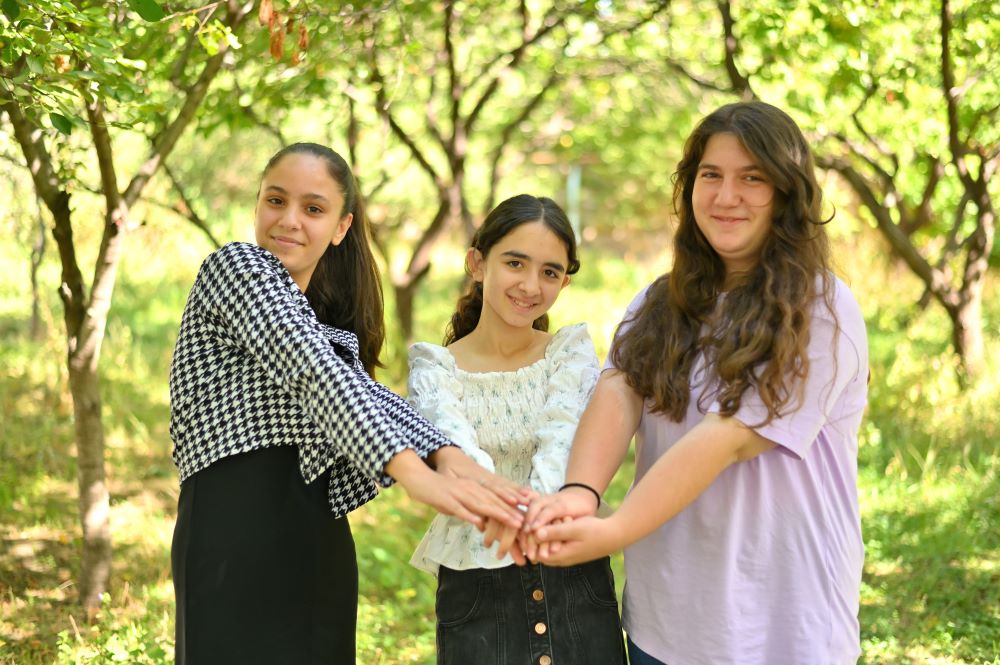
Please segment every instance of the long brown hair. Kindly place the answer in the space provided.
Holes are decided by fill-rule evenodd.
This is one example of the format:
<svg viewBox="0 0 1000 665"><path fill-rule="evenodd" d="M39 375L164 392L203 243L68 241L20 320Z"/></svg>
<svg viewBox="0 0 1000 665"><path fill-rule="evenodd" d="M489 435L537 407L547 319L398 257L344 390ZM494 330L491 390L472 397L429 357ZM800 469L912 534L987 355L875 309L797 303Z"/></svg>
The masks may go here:
<svg viewBox="0 0 1000 665"><path fill-rule="evenodd" d="M504 200L489 213L473 238L471 248L479 250L484 258L493 246L513 230L524 223L543 222L566 246L568 260L567 275L575 274L581 266L577 256L577 246L574 231L564 211L551 198L520 194ZM446 330L444 345L451 344L472 332L478 324L483 306L483 287L481 282L472 281L465 295L460 298ZM533 329L548 331L549 320L547 312L533 322Z"/></svg>
<svg viewBox="0 0 1000 665"><path fill-rule="evenodd" d="M362 197L350 167L340 155L326 146L314 143L295 143L282 148L268 162L263 172L262 178L284 157L290 154L307 154L323 160L331 177L340 185L344 198L344 207L340 214L341 218L349 213L353 214L353 220L343 240L337 245L330 245L321 257L305 292L306 297L321 323L354 333L359 340L360 359L367 372L373 376L376 367L383 366L379 359L385 336L383 295L380 274L370 247L370 234Z"/></svg>
<svg viewBox="0 0 1000 665"><path fill-rule="evenodd" d="M730 417L739 409L744 392L754 387L767 409L766 423L779 416L799 397L809 368L807 349L811 311L820 295L831 312L833 281L829 265L829 246L821 211L822 191L817 182L812 154L800 129L786 113L766 103L755 101L725 105L704 118L688 138L674 177L674 206L678 219L672 272L658 278L648 289L645 300L632 317L621 323L610 353L614 364L623 372L629 385L653 404L653 410L681 422L688 408L692 389L692 370L700 353L704 353L707 371L697 406L704 411L709 387L715 385L721 414ZM772 226L755 266L720 299L726 279L726 268L695 222L692 206L693 182L710 137L723 132L735 136L775 187Z"/></svg>

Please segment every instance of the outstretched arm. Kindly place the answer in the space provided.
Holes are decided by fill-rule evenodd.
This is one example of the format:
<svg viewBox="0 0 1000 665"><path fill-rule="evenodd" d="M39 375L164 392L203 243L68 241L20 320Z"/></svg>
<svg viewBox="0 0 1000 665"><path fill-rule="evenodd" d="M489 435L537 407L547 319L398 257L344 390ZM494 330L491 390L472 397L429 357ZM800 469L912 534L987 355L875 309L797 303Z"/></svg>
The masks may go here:
<svg viewBox="0 0 1000 665"><path fill-rule="evenodd" d="M617 551L647 535L677 514L693 501L730 465L749 460L773 448L775 444L734 418L708 414L703 421L689 431L655 463L627 497L618 511L606 519L589 517L562 524L539 527L536 534L541 541L561 541L562 547L539 559L549 565L568 565L590 560Z"/></svg>
<svg viewBox="0 0 1000 665"><path fill-rule="evenodd" d="M434 471L412 449L406 449L392 457L385 468L385 472L402 485L411 498L431 506L439 512L460 518L482 529L485 523L484 517L494 519L514 529L520 528L523 522L522 514L494 491L471 479L458 477Z"/></svg>
<svg viewBox="0 0 1000 665"><path fill-rule="evenodd" d="M627 385L623 374L617 370L609 369L603 372L598 382L593 396L582 416L575 435L566 473L566 483L583 483L603 494L625 456L630 442L638 426L642 413L643 402L641 397ZM531 528L537 528L554 520L566 517L580 517L596 513L598 507L593 494L583 488L573 487L532 502L526 516L526 523Z"/></svg>

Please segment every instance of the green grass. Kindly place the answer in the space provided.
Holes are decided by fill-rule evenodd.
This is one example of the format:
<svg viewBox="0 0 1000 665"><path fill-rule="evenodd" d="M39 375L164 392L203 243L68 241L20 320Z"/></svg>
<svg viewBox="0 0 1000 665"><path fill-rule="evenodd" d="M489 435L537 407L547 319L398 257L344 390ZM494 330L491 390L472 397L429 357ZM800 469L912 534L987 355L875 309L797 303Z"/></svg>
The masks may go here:
<svg viewBox="0 0 1000 665"><path fill-rule="evenodd" d="M20 283L0 281L0 651L0 663L24 665L83 663L169 663L173 654L173 601L168 558L178 488L170 454L166 376L179 313L202 250L195 247L177 255L169 245L123 267L101 363L115 558L112 584L100 614L89 624L74 604L79 545L71 403L66 388L60 307L54 297L46 302L51 334L41 343L26 340L27 294ZM893 294L884 293L887 274L872 270L851 284L866 310L872 350L871 404L862 435L860 488L866 555L861 616L864 663L1000 664L1000 509L998 471L1000 428L1000 359L992 358L977 389L959 392L947 351L947 321L932 308L920 314L905 306L920 296L916 285L896 275ZM360 664L433 663L433 578L408 566L408 560L431 516L427 508L413 503L400 490L391 490L350 517L358 546L361 586L358 639ZM552 312L555 325L586 319L602 356L615 323L632 295L665 264L662 254L632 257L586 249L583 271ZM433 277L418 305L417 337L436 341L455 298L454 270ZM631 472L630 462L619 472L609 496L614 504L624 494ZM986 311L993 331L1000 317L1000 305L994 296ZM613 558L619 588L622 581L620 556ZM8 273L22 269L0 255ZM397 383L402 375L398 366L386 375Z"/></svg>

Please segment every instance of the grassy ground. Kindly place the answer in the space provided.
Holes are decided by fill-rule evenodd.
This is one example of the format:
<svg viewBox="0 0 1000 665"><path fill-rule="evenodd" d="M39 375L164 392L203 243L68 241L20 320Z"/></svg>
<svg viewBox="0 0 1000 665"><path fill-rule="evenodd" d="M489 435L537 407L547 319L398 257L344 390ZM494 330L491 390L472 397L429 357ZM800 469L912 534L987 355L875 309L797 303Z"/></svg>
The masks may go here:
<svg viewBox="0 0 1000 665"><path fill-rule="evenodd" d="M73 604L79 547L71 406L66 390L58 305L49 302L51 336L43 342L27 341L23 285L0 281L0 616L0 663L171 663L173 596L169 572L169 549L177 491L167 428L166 372L179 312L196 264L165 250L124 267L102 360L107 452L115 558L112 586L97 620L89 624ZM1000 372L994 359L979 389L960 395L947 359L947 322L932 310L918 315L904 305L920 295L904 275L867 273L851 285L865 306L872 346L872 400L862 439L860 492L867 552L861 610L864 663L1000 664L1000 482L997 477L1000 439ZM409 502L401 491L392 490L352 515L361 568L359 663L371 664L431 663L433 652L433 580L405 563L431 516L425 508ZM613 326L632 293L663 266L663 257L602 256L586 253L583 272L556 306L555 323L567 323L584 313L602 355ZM454 294L453 282L446 276L431 284L418 311L418 337L436 340ZM631 467L624 467L610 492L614 504L626 490ZM999 328L998 304L988 307L988 330ZM891 279L901 287L888 295L879 287ZM6 273L22 269L0 255ZM614 559L621 584L620 556ZM399 381L399 368L386 375Z"/></svg>

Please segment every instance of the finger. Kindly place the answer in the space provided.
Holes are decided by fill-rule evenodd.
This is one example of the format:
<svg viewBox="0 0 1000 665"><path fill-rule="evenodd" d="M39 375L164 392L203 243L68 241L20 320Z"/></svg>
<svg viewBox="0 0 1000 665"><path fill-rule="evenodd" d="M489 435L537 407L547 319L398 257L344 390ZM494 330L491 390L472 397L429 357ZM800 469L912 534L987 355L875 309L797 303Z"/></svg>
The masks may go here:
<svg viewBox="0 0 1000 665"><path fill-rule="evenodd" d="M511 557L517 566L523 566L528 563L527 559L524 553L519 537L513 542L509 551Z"/></svg>
<svg viewBox="0 0 1000 665"><path fill-rule="evenodd" d="M498 538L499 546L497 550L497 559L501 559L509 553L516 537L518 530L507 527L503 529Z"/></svg>
<svg viewBox="0 0 1000 665"><path fill-rule="evenodd" d="M470 483L466 486L469 488L463 503L470 511L475 512L483 516L496 519L515 528L519 528L523 522L523 514L515 507L506 503L492 491L476 483Z"/></svg>
<svg viewBox="0 0 1000 665"><path fill-rule="evenodd" d="M524 533L522 547L526 557L534 562L538 557L538 542L531 533Z"/></svg>
<svg viewBox="0 0 1000 665"><path fill-rule="evenodd" d="M485 547L491 547L493 543L497 541L500 528L501 528L501 524L494 520L490 519L486 521L483 542Z"/></svg>
<svg viewBox="0 0 1000 665"><path fill-rule="evenodd" d="M554 541L569 541L581 539L580 526L580 522L573 520L556 523L552 523L542 527L535 532L536 537L541 541L545 542Z"/></svg>
<svg viewBox="0 0 1000 665"><path fill-rule="evenodd" d="M461 503L456 501L450 510L441 510L440 512L453 516L469 523L476 527L478 530L482 531L484 527L484 519L477 514L466 509Z"/></svg>
<svg viewBox="0 0 1000 665"><path fill-rule="evenodd" d="M531 524L537 519L537 515L549 504L556 498L552 496L539 496L539 497L531 501L525 516L526 523Z"/></svg>

